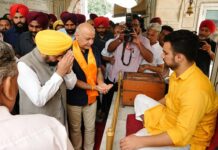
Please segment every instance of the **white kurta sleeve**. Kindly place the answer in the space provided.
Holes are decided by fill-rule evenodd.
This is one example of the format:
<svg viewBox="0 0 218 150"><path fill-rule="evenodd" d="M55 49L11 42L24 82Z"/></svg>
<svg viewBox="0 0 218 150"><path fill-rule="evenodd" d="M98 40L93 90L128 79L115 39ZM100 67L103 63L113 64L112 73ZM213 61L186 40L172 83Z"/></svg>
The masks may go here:
<svg viewBox="0 0 218 150"><path fill-rule="evenodd" d="M74 72L72 70L70 73L65 75L64 78L65 84L66 82L67 89L68 89L72 90L74 87L77 81L77 78Z"/></svg>
<svg viewBox="0 0 218 150"><path fill-rule="evenodd" d="M102 50L101 55L107 57L112 57L113 56L113 52L108 52L108 50L107 50L110 43L114 41L115 40L116 40L116 38L114 39L110 39L106 42L105 46L106 47Z"/></svg>
<svg viewBox="0 0 218 150"><path fill-rule="evenodd" d="M39 107L41 107L45 105L55 94L58 90L63 81L63 78L59 75L56 73L54 73L48 81L42 86L35 72L28 66L23 62L18 62L18 73L19 71L18 79L17 79L19 87L24 91L33 104Z"/></svg>

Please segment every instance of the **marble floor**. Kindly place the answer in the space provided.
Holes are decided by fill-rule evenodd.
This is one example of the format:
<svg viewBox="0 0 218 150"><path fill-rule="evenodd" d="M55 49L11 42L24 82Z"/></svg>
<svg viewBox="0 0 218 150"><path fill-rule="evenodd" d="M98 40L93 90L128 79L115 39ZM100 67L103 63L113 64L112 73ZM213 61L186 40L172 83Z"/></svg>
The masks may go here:
<svg viewBox="0 0 218 150"><path fill-rule="evenodd" d="M126 133L126 123L127 115L129 114L133 114L134 112L134 108L129 106L123 106L121 101L123 100L121 98L120 100L120 105L119 110L117 123L116 128L114 140L113 146L113 150L119 150L119 142L121 138L125 137ZM113 97L113 99L109 113L105 128L103 135L103 137L101 143L100 150L106 150L106 133L108 129L111 125L112 120L113 116L114 107L116 95L116 92Z"/></svg>

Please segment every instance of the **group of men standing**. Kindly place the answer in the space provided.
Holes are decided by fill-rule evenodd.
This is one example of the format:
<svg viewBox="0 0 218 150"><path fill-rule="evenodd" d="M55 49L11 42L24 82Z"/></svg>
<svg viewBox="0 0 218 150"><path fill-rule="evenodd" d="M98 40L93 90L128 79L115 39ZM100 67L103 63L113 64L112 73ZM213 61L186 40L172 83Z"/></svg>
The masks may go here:
<svg viewBox="0 0 218 150"><path fill-rule="evenodd" d="M29 10L24 4L15 4L10 7L10 14L13 23L13 27L4 33L4 41L10 44L14 49L16 56L20 59L16 61L19 74L13 74L16 78L19 88L20 101L19 102L20 114L42 114L56 118L69 132L69 136L74 149L79 150L83 149L88 150L94 149L96 110L97 112L97 98L101 92L103 95L102 110L107 116L111 103L113 94L117 87L118 72L156 72L161 73L164 71L164 67L168 67L175 71L170 80L169 93L160 102L161 104L150 101L152 105L147 108L146 104L141 110L141 99L147 99L142 96L136 96L136 102L140 101L140 104L136 103L136 115L144 120L149 133L158 135L147 138L138 138L134 136L128 137L121 140L121 149L133 149L151 146L187 146L189 143L193 149L199 148L204 149L208 142L204 140L202 146L196 146L199 142L200 137L198 133L207 133L213 130L213 125L217 110L216 100L216 95L207 78L196 66L194 62L208 75L208 66L214 58L215 47L213 42L208 38L214 31L214 23L210 20L206 20L201 23L200 27L199 38L191 32L186 30L180 30L168 35L164 41L158 41L158 35L165 33L160 24L152 23L147 30L144 37L141 31L141 25L139 17L133 18L131 24L133 30L128 36L123 32L123 28L119 26L119 33L116 35L114 27L114 35L106 29L110 26L108 18L95 16L94 21L94 28L90 23L86 23L85 15L63 12L60 16L64 28L59 29L59 31L52 30L48 30L49 24L53 21L47 14L40 12L29 12ZM192 92L197 97L191 96L190 92L194 89L193 84L197 85L195 81L198 77L203 81L199 83L199 89ZM105 66L106 62L111 64L106 81L102 69L105 73ZM2 52L6 49L11 49L2 42L0 47ZM58 138L53 142L49 143L53 148L57 144L57 140L64 140ZM84 140L83 142L81 127L84 122ZM163 125L160 118L170 122L169 124ZM199 123L206 128L210 125L210 129L199 129ZM197 52L199 41L203 44L199 51L202 52ZM27 129L31 128L32 122L27 122ZM154 115L156 112L167 115L165 116ZM204 124L208 117L210 121L207 126ZM187 123L191 120L195 122L192 126ZM8 59L12 59L13 54L7 51L10 55ZM108 55L101 56L105 50ZM209 141L211 134L205 138ZM41 141L42 147L47 143ZM54 130L50 135L59 132ZM192 118L188 117L188 113L192 114ZM3 146L11 146L10 142ZM67 145L72 149L71 145L68 141ZM193 115L196 109L198 115ZM172 89L177 85L179 89ZM19 119L13 123L20 123ZM178 93L183 95L181 103L181 97ZM198 106L195 110L191 108ZM28 147L28 143L23 145ZM37 119L41 116L35 116ZM35 133L27 133L31 135ZM14 64L15 60L11 62Z"/></svg>
<svg viewBox="0 0 218 150"><path fill-rule="evenodd" d="M65 12L61 14L61 18L65 27L65 33L59 31L51 30L47 30L49 21L47 14L40 12L29 12L28 8L22 4L15 4L10 7L10 15L12 18L14 24L12 28L5 32L4 37L5 42L11 44L15 51L16 55L19 59L17 63L17 67L19 74L17 80L19 87L19 110L20 114L44 114L55 118L64 125L67 131L69 130L71 141L75 149L94 149L95 129L95 123L96 109L97 105L96 100L98 93L107 93L113 85L104 84L104 79L100 68L101 62L99 53L91 47L94 41L95 35L95 30L93 26L87 23L84 23L71 13ZM81 126L84 121L84 146L82 146L82 141ZM55 145L57 141L52 142L54 143L47 143ZM57 134L58 130L51 134ZM78 21L80 21L81 25L78 25ZM25 29L28 25L28 31Z"/></svg>

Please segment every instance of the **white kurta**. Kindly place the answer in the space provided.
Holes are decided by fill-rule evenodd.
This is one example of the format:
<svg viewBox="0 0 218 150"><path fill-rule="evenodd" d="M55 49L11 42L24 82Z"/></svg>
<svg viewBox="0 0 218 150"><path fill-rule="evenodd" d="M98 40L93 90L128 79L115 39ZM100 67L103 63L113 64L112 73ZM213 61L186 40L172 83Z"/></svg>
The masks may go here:
<svg viewBox="0 0 218 150"><path fill-rule="evenodd" d="M141 64L141 65L146 64L148 64L152 66L156 66L164 64L163 58L162 57L163 49L160 45L158 41L157 43L156 43L153 45L151 45L151 51L153 55L153 62L151 63L147 62L144 58L143 60ZM154 73L153 71L149 70L145 70L144 73Z"/></svg>
<svg viewBox="0 0 218 150"><path fill-rule="evenodd" d="M45 84L46 85L41 85L41 84L35 72L28 66L23 62L18 62L18 73L19 71L18 79L17 79L19 87L24 91L33 104L39 107L41 107L43 106L55 95L59 88L63 81L64 82L65 82L68 89L73 89L75 85L77 80L76 76L72 70L71 73L70 73L66 75L62 78L61 76L54 72L54 73L51 77Z"/></svg>
<svg viewBox="0 0 218 150"><path fill-rule="evenodd" d="M67 135L65 127L54 118L43 115L16 115L14 116L10 114L8 109L4 106L0 106L0 150L56 150L73 150L72 144L70 142Z"/></svg>

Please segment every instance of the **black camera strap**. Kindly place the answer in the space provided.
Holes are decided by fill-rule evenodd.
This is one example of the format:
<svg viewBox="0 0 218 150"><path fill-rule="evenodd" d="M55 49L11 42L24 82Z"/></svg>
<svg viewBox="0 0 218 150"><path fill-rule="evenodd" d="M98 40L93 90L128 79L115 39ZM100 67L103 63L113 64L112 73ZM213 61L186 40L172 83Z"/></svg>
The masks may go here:
<svg viewBox="0 0 218 150"><path fill-rule="evenodd" d="M123 43L123 47L122 54L121 58L123 65L128 66L129 66L130 63L132 58L132 53L134 52L130 51L130 54L128 63L125 63L124 60L125 51L127 44L127 43L125 40Z"/></svg>

